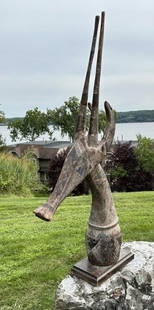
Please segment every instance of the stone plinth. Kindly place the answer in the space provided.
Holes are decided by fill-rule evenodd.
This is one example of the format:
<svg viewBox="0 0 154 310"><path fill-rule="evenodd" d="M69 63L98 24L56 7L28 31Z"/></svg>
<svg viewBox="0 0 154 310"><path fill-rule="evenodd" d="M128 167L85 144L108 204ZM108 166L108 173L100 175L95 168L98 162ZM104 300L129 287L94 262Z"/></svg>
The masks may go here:
<svg viewBox="0 0 154 310"><path fill-rule="evenodd" d="M57 290L55 305L55 310L131 310L154 310L154 243L144 242L131 242L123 244L123 247L129 247L135 256L133 260L124 267L118 272L113 275L99 286L95 287L80 279L74 276L67 276L60 284Z"/></svg>

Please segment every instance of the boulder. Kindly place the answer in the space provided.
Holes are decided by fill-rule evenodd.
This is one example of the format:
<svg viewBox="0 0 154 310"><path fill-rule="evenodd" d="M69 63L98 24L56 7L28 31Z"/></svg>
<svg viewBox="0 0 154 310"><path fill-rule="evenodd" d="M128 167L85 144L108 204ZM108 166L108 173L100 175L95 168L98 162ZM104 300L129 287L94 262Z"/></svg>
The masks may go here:
<svg viewBox="0 0 154 310"><path fill-rule="evenodd" d="M79 279L75 276L68 275L59 285L56 293L55 310L131 310L154 310L154 243L138 241L140 242L133 242L123 243L122 247L129 247L134 254L134 259L113 275L99 286L95 287L81 279Z"/></svg>

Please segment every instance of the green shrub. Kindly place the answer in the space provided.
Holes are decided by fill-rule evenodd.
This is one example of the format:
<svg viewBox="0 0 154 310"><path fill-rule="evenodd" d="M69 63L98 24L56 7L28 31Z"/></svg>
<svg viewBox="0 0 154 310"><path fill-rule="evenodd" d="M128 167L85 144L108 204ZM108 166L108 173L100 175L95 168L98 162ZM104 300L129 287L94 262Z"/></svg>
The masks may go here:
<svg viewBox="0 0 154 310"><path fill-rule="evenodd" d="M114 147L113 153L110 156L109 160L107 161L105 169L107 170L108 177L112 191L120 191L118 192L127 191L136 191L153 190L153 176L150 170L145 170L143 166L140 162L137 156L137 152L136 148L132 146L130 142L126 143L122 143L118 142ZM138 150L138 154L141 156L142 162L148 164L149 162L145 160L149 154L147 149L146 153L141 152L141 150ZM150 152L151 156L152 156L152 151Z"/></svg>
<svg viewBox="0 0 154 310"><path fill-rule="evenodd" d="M25 195L29 194L33 191L37 190L40 186L40 183L38 175L38 168L37 163L32 157L30 154L26 154L20 159L10 154L6 153L0 153L0 192L3 193L11 193Z"/></svg>
<svg viewBox="0 0 154 310"><path fill-rule="evenodd" d="M138 141L137 148L136 146L135 153L136 155L140 165L144 171L153 173L154 175L154 143L152 139L145 137L143 137L140 135L137 136Z"/></svg>

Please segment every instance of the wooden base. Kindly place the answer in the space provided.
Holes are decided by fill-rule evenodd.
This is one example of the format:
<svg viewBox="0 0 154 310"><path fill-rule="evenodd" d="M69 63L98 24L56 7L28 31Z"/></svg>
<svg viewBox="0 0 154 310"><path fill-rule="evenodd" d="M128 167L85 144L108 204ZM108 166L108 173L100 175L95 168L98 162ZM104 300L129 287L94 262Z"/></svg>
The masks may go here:
<svg viewBox="0 0 154 310"><path fill-rule="evenodd" d="M121 251L119 259L117 263L113 265L107 266L100 266L92 265L89 261L87 257L83 259L77 263L73 266L71 271L71 275L74 275L78 277L95 286L97 286L107 279L113 274L134 258L134 253L133 255L128 247L127 248L121 249Z"/></svg>

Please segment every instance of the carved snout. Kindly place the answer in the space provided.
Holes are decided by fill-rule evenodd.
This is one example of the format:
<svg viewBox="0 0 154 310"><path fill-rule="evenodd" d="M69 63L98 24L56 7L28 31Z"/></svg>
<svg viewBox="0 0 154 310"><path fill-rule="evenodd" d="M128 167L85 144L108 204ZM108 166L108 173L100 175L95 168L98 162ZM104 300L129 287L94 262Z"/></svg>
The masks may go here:
<svg viewBox="0 0 154 310"><path fill-rule="evenodd" d="M37 217L47 221L51 220L56 210L60 203L64 200L66 196L70 194L74 188L80 184L85 178L95 167L103 158L103 153L102 149L98 148L88 147L85 137L80 140L77 140L73 146L68 154L63 166L62 170L55 187L53 192L46 203L41 206L34 211Z"/></svg>
<svg viewBox="0 0 154 310"><path fill-rule="evenodd" d="M50 204L46 202L47 203L45 203L37 208L37 210L36 208L33 212L36 216L45 221L51 221L52 217L53 219L54 212L54 208L52 208Z"/></svg>

